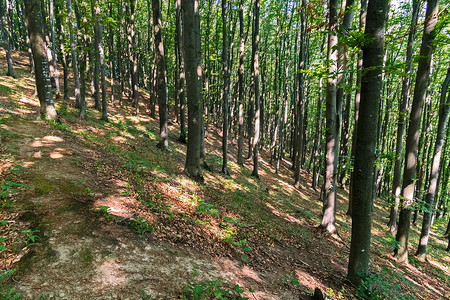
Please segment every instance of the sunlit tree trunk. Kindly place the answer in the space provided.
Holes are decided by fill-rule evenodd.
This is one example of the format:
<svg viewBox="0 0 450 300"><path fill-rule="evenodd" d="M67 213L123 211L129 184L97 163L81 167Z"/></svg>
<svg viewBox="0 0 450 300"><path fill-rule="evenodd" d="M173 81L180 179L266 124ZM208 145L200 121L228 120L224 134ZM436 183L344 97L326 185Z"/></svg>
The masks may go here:
<svg viewBox="0 0 450 300"><path fill-rule="evenodd" d="M203 180L200 164L201 140L202 111L201 88L201 82L199 78L201 74L201 66L197 58L197 53L202 49L197 49L198 45L196 41L196 35L200 35L200 23L195 22L195 16L199 17L199 4L198 0L182 0L183 14L183 39L185 60L186 80L186 87L188 110L188 135L186 161L185 171L189 177L202 182Z"/></svg>
<svg viewBox="0 0 450 300"><path fill-rule="evenodd" d="M335 178L336 180L335 166L337 141L336 114L336 81L335 77L336 69L337 53L336 49L337 43L337 20L338 0L330 0L329 3L328 47L327 58L329 66L328 67L327 89L326 96L326 130L325 134L326 138L325 161L325 178L323 206L323 216L320 226L330 232L334 232L336 229L335 223L336 203L336 193Z"/></svg>
<svg viewBox="0 0 450 300"><path fill-rule="evenodd" d="M222 112L223 116L222 139L222 173L229 174L227 165L228 161L228 109L229 87L228 72L229 74L228 65L228 60L227 31L227 11L226 7L227 3L226 0L222 0L222 58L222 65L223 89L222 93L223 97L223 107Z"/></svg>
<svg viewBox="0 0 450 300"><path fill-rule="evenodd" d="M252 38L253 58L253 75L254 99L255 108L254 135L252 147L253 147L253 167L252 176L259 177L258 169L259 159L258 150L259 146L260 128L260 98L259 75L259 48L258 50L259 42L259 14L260 4L259 0L255 0L254 7L254 18Z"/></svg>
<svg viewBox="0 0 450 300"><path fill-rule="evenodd" d="M50 79L50 74L42 26L43 22L43 18L41 12L41 4L39 0L25 0L25 4L26 16L28 24L28 28L35 67L35 75L37 91L40 104L40 113L42 118L49 119L56 119L57 117L53 99L51 82Z"/></svg>
<svg viewBox="0 0 450 300"><path fill-rule="evenodd" d="M8 28L9 27L5 19L5 2L2 0L0 4L0 28L1 26L0 33L1 34L3 41L3 46L6 52L7 68L7 74L5 75L15 78L13 63L11 56L11 52L10 45L11 43L10 36Z"/></svg>
<svg viewBox="0 0 450 300"><path fill-rule="evenodd" d="M160 0L152 0L153 22L155 38L154 37L155 47L155 51L157 75L157 94L159 109L160 138L160 140L157 146L162 149L168 150L168 123L167 100L167 74L164 50L164 46L162 36L162 28L160 4Z"/></svg>
<svg viewBox="0 0 450 300"><path fill-rule="evenodd" d="M422 227L418 248L416 255L419 259L424 260L426 259L426 252L428 243L431 221L431 217L433 213L434 201L436 191L442 151L450 107L450 93L447 92L450 80L450 68L449 66L447 74L442 87L439 110L439 117L434 152L431 169L428 186L428 191L426 195Z"/></svg>
<svg viewBox="0 0 450 300"><path fill-rule="evenodd" d="M383 84L381 75L382 69L384 34L389 0L368 0L367 21L365 32L368 42L363 47L363 69L361 85L361 100L359 114L359 125L356 138L356 150L354 161L354 167L352 179L354 189L352 195L352 234L347 278L354 286L358 286L365 275L369 274L371 228L371 220L374 196L373 190L376 171L374 165L376 156L377 132L379 113Z"/></svg>
<svg viewBox="0 0 450 300"><path fill-rule="evenodd" d="M240 41L239 52L239 67L238 82L239 86L238 117L238 148L237 161L239 165L243 165L244 161L243 156L243 151L244 129L244 58L245 52L244 35L243 0L239 0L239 23L240 27L239 36Z"/></svg>
<svg viewBox="0 0 450 300"><path fill-rule="evenodd" d="M408 263L408 243L410 223L411 211L410 206L414 200L414 193L416 178L416 170L420 124L421 117L426 94L429 77L431 58L433 52L434 28L437 22L438 16L439 0L428 0L426 15L424 26L424 31L420 53L413 99L407 136L406 140L405 157L405 162L402 189L401 206L398 228L396 239L399 243L399 248L395 249L394 253L400 263Z"/></svg>

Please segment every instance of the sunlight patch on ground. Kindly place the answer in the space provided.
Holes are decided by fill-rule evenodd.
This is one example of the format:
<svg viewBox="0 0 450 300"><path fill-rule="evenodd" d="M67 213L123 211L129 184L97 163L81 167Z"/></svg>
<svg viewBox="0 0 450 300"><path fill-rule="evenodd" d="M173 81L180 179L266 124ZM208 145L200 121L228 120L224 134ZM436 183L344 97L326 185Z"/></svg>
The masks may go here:
<svg viewBox="0 0 450 300"><path fill-rule="evenodd" d="M312 290L313 290L317 287L321 287L322 285L320 281L319 281L313 276L303 271L299 270L295 270L295 274L299 283L304 286Z"/></svg>
<svg viewBox="0 0 450 300"><path fill-rule="evenodd" d="M294 223L301 225L302 223L300 220L294 217L289 214L281 212L274 207L269 203L265 202L267 203L265 203L268 208L271 209L272 213L279 217L280 217L289 222Z"/></svg>
<svg viewBox="0 0 450 300"><path fill-rule="evenodd" d="M30 146L33 147L41 147L50 146L57 142L61 142L65 141L61 138L56 136L46 136L42 138L35 138L33 142Z"/></svg>
<svg viewBox="0 0 450 300"><path fill-rule="evenodd" d="M20 98L20 102L26 104L38 107L40 106L39 101L38 101L35 99L28 99L27 97L23 96Z"/></svg>
<svg viewBox="0 0 450 300"><path fill-rule="evenodd" d="M119 263L116 259L106 259L102 264L97 266L96 271L97 275L95 280L103 287L118 286L124 286L127 280L125 272L122 269Z"/></svg>

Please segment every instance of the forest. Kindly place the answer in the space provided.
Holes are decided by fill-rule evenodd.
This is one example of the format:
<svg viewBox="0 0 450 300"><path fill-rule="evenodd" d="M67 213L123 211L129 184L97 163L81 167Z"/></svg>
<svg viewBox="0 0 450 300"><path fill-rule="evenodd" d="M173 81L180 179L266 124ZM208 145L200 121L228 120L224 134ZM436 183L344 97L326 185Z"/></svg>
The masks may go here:
<svg viewBox="0 0 450 300"><path fill-rule="evenodd" d="M450 299L450 125L450 2L446 0L172 0L0 0L0 299Z"/></svg>

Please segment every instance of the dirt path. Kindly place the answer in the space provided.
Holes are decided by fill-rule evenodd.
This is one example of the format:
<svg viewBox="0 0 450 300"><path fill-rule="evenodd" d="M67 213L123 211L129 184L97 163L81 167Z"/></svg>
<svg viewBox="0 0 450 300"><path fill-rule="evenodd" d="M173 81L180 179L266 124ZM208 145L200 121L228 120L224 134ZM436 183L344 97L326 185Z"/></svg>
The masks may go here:
<svg viewBox="0 0 450 300"><path fill-rule="evenodd" d="M121 195L126 182L111 177L106 174L101 177L83 166L94 163L101 153L87 147L70 135L55 129L45 123L28 121L21 119L10 119L2 126L17 136L9 142L18 150L17 156L28 169L25 173L26 179L34 188L15 203L14 209L18 211L23 222L28 222L39 231L40 241L33 250L19 260L15 288L28 299L38 299L44 295L48 299L140 299L146 295L151 295L153 299L174 299L185 288L190 275L194 272L198 274L197 281L222 278L244 286L251 285L255 291L251 296L257 299L289 299L297 297L285 291L271 292L264 287L264 278L270 278L270 274L257 274L239 263L228 258L213 258L204 256L193 249L185 249L147 237L143 238L127 226L116 224L99 215L94 207L100 204L115 201L127 202L127 198Z"/></svg>

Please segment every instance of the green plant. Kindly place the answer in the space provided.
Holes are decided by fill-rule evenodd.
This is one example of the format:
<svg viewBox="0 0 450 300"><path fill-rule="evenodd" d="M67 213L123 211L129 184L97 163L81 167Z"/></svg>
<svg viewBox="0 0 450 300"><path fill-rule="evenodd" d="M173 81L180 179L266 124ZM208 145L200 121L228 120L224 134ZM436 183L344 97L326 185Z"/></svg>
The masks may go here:
<svg viewBox="0 0 450 300"><path fill-rule="evenodd" d="M97 215L100 216L105 217L108 221L111 216L110 209L110 208L106 206L99 206L97 209Z"/></svg>
<svg viewBox="0 0 450 300"><path fill-rule="evenodd" d="M205 280L196 284L195 279L198 275L198 270L196 266L195 266L192 273L190 274L185 290L181 296L181 300L200 300L213 299L222 300L231 299L248 300L248 297L243 297L242 295L246 290L237 284L232 287L224 283L222 279L212 280ZM250 293L254 290L249 289Z"/></svg>
<svg viewBox="0 0 450 300"><path fill-rule="evenodd" d="M8 287L6 283L11 277L16 270L14 269L7 269L9 270L4 270L0 271L0 300L15 300L20 298L21 294L16 292L15 288Z"/></svg>
<svg viewBox="0 0 450 300"><path fill-rule="evenodd" d="M294 285L292 286L298 287L300 285L299 281L295 278L293 277L291 273L287 273L287 275L282 277L282 279L283 283L288 284L288 283Z"/></svg>
<svg viewBox="0 0 450 300"><path fill-rule="evenodd" d="M39 232L39 230L35 230L30 229L26 230L25 230L21 232L27 236L27 240L26 241L28 245L29 246L33 245L39 240L39 236L37 235Z"/></svg>
<svg viewBox="0 0 450 300"><path fill-rule="evenodd" d="M156 224L144 219L143 217L138 217L140 218L132 219L130 220L130 224L134 229L135 227L135 232L139 234L143 237L146 232L151 232L153 231Z"/></svg>
<svg viewBox="0 0 450 300"><path fill-rule="evenodd" d="M141 289L140 294L143 300L144 299L151 299L152 296L148 294L143 290L142 291Z"/></svg>
<svg viewBox="0 0 450 300"><path fill-rule="evenodd" d="M400 274L394 270L386 268L382 270L383 274L377 273L369 273L365 275L358 274L362 277L361 283L356 292L358 296L359 296L365 299L377 300L388 299L396 300L411 299L416 299L413 296L407 295L402 292L402 284L406 284L406 279Z"/></svg>
<svg viewBox="0 0 450 300"><path fill-rule="evenodd" d="M208 215L213 215L217 217L219 217L219 213L217 209L211 204L203 201L201 202L200 202L196 209L197 214L198 213L202 213Z"/></svg>

